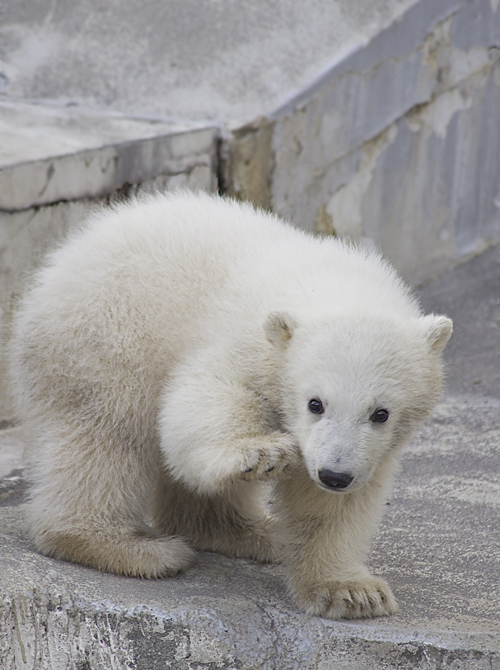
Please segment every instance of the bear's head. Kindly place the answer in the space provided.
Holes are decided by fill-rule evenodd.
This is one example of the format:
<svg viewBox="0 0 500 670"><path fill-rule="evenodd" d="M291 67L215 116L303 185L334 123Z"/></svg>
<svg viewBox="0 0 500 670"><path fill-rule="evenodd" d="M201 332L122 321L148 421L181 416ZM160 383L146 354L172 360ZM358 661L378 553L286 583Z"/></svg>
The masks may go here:
<svg viewBox="0 0 500 670"><path fill-rule="evenodd" d="M294 318L287 313L277 312L270 315L265 324L265 331L279 358L281 401L285 427L297 440L310 476L321 488L338 493L352 492L368 482L385 456L396 451L408 439L417 423L428 414L435 404L442 389L443 369L441 354L452 332L452 321L446 317L433 315L411 318L391 318L381 314L361 316L354 314L334 314L324 318Z"/></svg>

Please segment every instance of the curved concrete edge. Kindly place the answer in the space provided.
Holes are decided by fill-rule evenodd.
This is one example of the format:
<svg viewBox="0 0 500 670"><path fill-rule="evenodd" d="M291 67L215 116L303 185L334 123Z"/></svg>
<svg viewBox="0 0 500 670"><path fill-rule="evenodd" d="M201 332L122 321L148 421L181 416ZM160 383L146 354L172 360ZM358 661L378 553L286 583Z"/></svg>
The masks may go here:
<svg viewBox="0 0 500 670"><path fill-rule="evenodd" d="M238 603L236 608L213 602L211 606L193 607L191 603L167 611L142 605L128 608L116 606L109 602L91 602L77 594L72 598L52 596L39 588L4 599L1 608L0 645L6 670L33 668L52 670L68 670L88 668L95 670L117 670L169 668L183 670L205 668L257 668L279 670L345 668L352 670L378 669L383 670L423 668L433 670L445 667L456 669L492 670L500 666L500 653L488 649L494 641L494 635L463 636L459 639L437 634L424 636L420 639L410 635L374 634L372 630L361 626L314 620L304 621L301 616L252 603Z"/></svg>

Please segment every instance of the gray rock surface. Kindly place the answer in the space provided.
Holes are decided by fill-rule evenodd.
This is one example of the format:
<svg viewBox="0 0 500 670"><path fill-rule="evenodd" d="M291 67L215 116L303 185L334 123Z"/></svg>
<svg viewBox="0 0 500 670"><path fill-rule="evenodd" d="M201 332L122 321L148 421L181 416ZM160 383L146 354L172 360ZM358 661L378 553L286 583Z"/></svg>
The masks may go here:
<svg viewBox="0 0 500 670"><path fill-rule="evenodd" d="M407 448L399 478L369 559L373 570L390 580L402 609L396 616L371 621L334 622L297 613L285 590L282 567L200 553L192 569L172 580L148 581L116 577L38 555L26 535L23 524L22 442L16 427L1 432L0 473L4 477L0 491L0 654L5 670L24 668L87 670L172 668L182 670L216 669L348 669L498 670L500 666L500 394L499 376L500 346L500 245L420 290L425 309L446 312L455 319L455 332L447 352L448 386L441 403Z"/></svg>

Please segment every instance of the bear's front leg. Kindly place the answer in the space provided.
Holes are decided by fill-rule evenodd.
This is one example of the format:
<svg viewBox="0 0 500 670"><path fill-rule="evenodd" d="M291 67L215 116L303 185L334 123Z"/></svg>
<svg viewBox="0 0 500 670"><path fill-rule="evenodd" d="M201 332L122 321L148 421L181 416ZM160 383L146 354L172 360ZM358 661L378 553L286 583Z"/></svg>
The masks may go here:
<svg viewBox="0 0 500 670"><path fill-rule="evenodd" d="M280 537L275 532L275 520L269 513L266 491L259 483L280 476L284 471L290 472L300 457L295 441L290 434L282 430L273 414L269 400L235 377L221 365L215 366L211 356L212 365L199 359L183 366L169 383L162 399L159 421L161 448L168 473L155 513L156 524L163 532L188 538L191 545L197 548L265 561L274 561L281 557Z"/></svg>
<svg viewBox="0 0 500 670"><path fill-rule="evenodd" d="M284 538L286 545L285 562L287 566L290 593L297 606L307 613L337 619L346 618L351 619L375 617L392 614L397 611L397 604L391 589L385 580L371 575L364 564L368 551L371 538L378 524L385 495L384 487L378 482L387 481L382 472L376 473L375 477L361 489L351 493L339 494L321 490L310 478L305 467L295 470L293 478L278 481L276 488L277 511L283 523Z"/></svg>
<svg viewBox="0 0 500 670"><path fill-rule="evenodd" d="M222 372L215 374L209 365L199 359L182 367L168 385L162 400L159 420L161 448L167 466L171 476L198 494L219 494L236 484L246 481L261 481L280 476L289 466L298 463L299 450L292 435L280 429L267 399L238 379Z"/></svg>

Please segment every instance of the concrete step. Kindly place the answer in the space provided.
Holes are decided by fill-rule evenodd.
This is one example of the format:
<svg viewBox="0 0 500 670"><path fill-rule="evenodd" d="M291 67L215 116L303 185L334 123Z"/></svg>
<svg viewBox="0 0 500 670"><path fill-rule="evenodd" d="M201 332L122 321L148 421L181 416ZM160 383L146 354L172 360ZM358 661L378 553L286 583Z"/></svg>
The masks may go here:
<svg viewBox="0 0 500 670"><path fill-rule="evenodd" d="M402 609L395 617L359 622L333 622L297 613L287 594L282 566L266 565L209 554L199 554L193 567L177 578L155 581L122 578L37 555L25 534L22 517L24 488L21 463L10 454L19 444L15 430L5 431L2 437L3 463L13 468L0 486L0 562L1 566L0 645L5 670L36 668L49 670L89 668L93 670L124 669L273 668L291 669L336 668L340 670L439 668L490 670L500 668L500 595L498 510L500 505L499 400L464 396L445 399L409 448L398 483L372 551L370 563L375 573L388 577Z"/></svg>
<svg viewBox="0 0 500 670"><path fill-rule="evenodd" d="M411 670L496 670L500 669L500 529L497 518L500 505L500 390L498 366L500 347L500 245L422 289L421 295L426 308L447 312L455 321L455 333L446 357L451 379L445 397L405 451L402 470L371 553L370 564L374 571L388 578L402 607L394 617L358 622L334 622L297 613L286 592L282 567L200 553L191 569L174 579L147 581L118 577L37 555L23 528L24 485L22 443L17 427L1 433L0 546L1 583L0 634L3 668L120 670L166 668L192 670L203 668L266 669ZM471 328L477 332L477 339L468 337Z"/></svg>
<svg viewBox="0 0 500 670"><path fill-rule="evenodd" d="M108 196L127 185L134 185L164 178L159 184L172 187L175 183L174 177L185 177L178 184L209 189L215 187L213 168L216 128L205 123L167 121L157 118L137 118L102 110L86 110L79 107L2 101L0 105L0 212L16 212L64 201L71 201Z"/></svg>

